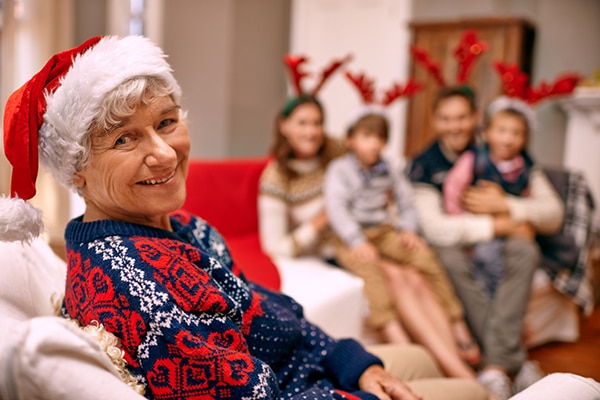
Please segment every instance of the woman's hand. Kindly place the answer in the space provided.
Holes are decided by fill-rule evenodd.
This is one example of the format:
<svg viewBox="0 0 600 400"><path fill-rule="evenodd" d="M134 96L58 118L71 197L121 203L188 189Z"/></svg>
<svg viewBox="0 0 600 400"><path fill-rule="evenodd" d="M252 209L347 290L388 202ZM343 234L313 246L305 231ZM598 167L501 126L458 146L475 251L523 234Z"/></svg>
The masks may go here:
<svg viewBox="0 0 600 400"><path fill-rule="evenodd" d="M320 213L315 216L311 221L314 228L317 232L320 232L327 227L329 223L327 214L325 209L323 209Z"/></svg>
<svg viewBox="0 0 600 400"><path fill-rule="evenodd" d="M491 181L481 181L475 186L469 187L464 193L462 199L462 204L466 211L475 214L493 214L508 213L509 211L505 193L501 186Z"/></svg>
<svg viewBox="0 0 600 400"><path fill-rule="evenodd" d="M399 235L400 244L404 246L407 251L413 251L425 247L425 240L416 234L410 231L400 231L398 237Z"/></svg>
<svg viewBox="0 0 600 400"><path fill-rule="evenodd" d="M375 246L368 242L363 243L356 246L351 249L351 253L353 257L362 262L377 262L379 259L379 252Z"/></svg>
<svg viewBox="0 0 600 400"><path fill-rule="evenodd" d="M362 390L373 394L381 400L422 400L422 397L414 394L409 387L389 374L379 365L372 365L363 372L359 379L359 388Z"/></svg>

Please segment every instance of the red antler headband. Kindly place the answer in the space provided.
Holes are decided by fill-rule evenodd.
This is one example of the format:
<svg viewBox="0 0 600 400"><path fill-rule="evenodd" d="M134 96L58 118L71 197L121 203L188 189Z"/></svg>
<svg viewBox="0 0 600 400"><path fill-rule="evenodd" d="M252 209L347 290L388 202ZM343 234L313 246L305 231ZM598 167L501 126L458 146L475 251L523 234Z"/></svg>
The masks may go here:
<svg viewBox="0 0 600 400"><path fill-rule="evenodd" d="M494 63L495 70L499 73L504 92L507 96L520 99L531 105L535 104L545 99L572 93L578 83L583 78L579 75L574 73L565 73L560 75L550 84L542 80L536 87L528 86L528 76L520 70L515 63L506 64L498 61Z"/></svg>
<svg viewBox="0 0 600 400"><path fill-rule="evenodd" d="M375 89L374 80L366 77L364 73L354 75L348 71L344 74L348 79L358 90L365 105L376 104ZM422 89L423 85L414 81L411 77L403 88L400 84L394 82L391 88L385 91L383 99L378 103L382 106L388 106L396 100L402 97L407 97L412 95Z"/></svg>
<svg viewBox="0 0 600 400"><path fill-rule="evenodd" d="M478 40L477 33L473 30L469 30L464 32L453 54L458 62L458 68L455 81L459 84L465 84L467 81L475 61L482 53L486 51L488 47L486 43ZM440 65L431 59L429 53L425 50L416 46L411 46L411 52L416 62L425 68L440 86L446 86L446 81L442 75Z"/></svg>
<svg viewBox="0 0 600 400"><path fill-rule="evenodd" d="M345 76L353 85L358 91L365 105L351 116L349 126L354 126L358 120L367 115L372 114L385 114L384 109L398 99L410 96L422 89L423 85L411 79L403 86L394 82L391 87L383 93L382 99L378 100L376 97L374 80L368 77L363 73L354 75L350 72L346 71Z"/></svg>
<svg viewBox="0 0 600 400"><path fill-rule="evenodd" d="M310 74L301 70L303 64L308 61L308 58L304 56L296 56L288 54L284 56L283 60L288 70L289 76L295 92L296 96L307 95L315 96L323 86L325 82L329 79L331 75L343 65L350 61L352 57L349 55L341 59L333 60L330 65L322 70L320 78L318 82L315 86L312 91L304 91L302 85L302 80Z"/></svg>

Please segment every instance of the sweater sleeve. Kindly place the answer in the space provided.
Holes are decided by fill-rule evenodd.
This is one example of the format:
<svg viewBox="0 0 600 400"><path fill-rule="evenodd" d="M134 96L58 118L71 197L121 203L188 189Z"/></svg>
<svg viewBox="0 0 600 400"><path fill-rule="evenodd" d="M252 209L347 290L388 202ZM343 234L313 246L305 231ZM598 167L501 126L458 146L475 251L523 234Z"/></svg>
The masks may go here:
<svg viewBox="0 0 600 400"><path fill-rule="evenodd" d="M358 382L361 375L369 366L376 365L383 365L382 361L374 355L366 351L359 343L352 339L341 339L337 344L334 350L324 359L323 364L325 368L333 378L332 380L343 390L350 391L355 391L358 386Z"/></svg>
<svg viewBox="0 0 600 400"><path fill-rule="evenodd" d="M560 228L562 224L564 216L564 205L558 194L554 189L542 170L538 168L534 168L531 172L529 185L530 195L526 197L520 197L508 196L508 205L511 218L517 221L526 221L531 223L539 234L552 234L557 232Z"/></svg>
<svg viewBox="0 0 600 400"><path fill-rule="evenodd" d="M470 151L467 151L461 155L454 165L448 172L443 184L443 199L445 211L449 214L460 214L463 212L462 201L462 196L466 188L469 187L473 179L474 153Z"/></svg>
<svg viewBox="0 0 600 400"><path fill-rule="evenodd" d="M258 203L258 213L259 233L261 245L265 251L272 256L291 257L299 256L315 246L319 236L310 219L302 222L293 229L290 223L291 208L283 199L285 189L282 183L283 179L275 163L271 162L264 170L260 180Z"/></svg>
<svg viewBox="0 0 600 400"><path fill-rule="evenodd" d="M359 223L353 217L350 210L352 199L352 189L351 180L347 173L349 171L347 158L340 158L330 163L326 171L323 192L324 190L325 203L330 225L335 233L351 248L360 245L366 241Z"/></svg>
<svg viewBox="0 0 600 400"><path fill-rule="evenodd" d="M450 215L444 212L441 194L433 185L418 183L414 185L414 193L415 203L419 218L419 223L425 238L432 244L438 246L458 246L471 245L479 242L491 240L494 236L492 216L486 215L477 215L466 213L459 215Z"/></svg>
<svg viewBox="0 0 600 400"><path fill-rule="evenodd" d="M284 201L278 198L268 195L260 194L258 198L259 230L261 245L265 251L272 256L293 257L297 256L303 253L314 245L318 237L318 233L310 221L306 221L298 226L294 229L291 228L289 221L289 211L288 207Z"/></svg>

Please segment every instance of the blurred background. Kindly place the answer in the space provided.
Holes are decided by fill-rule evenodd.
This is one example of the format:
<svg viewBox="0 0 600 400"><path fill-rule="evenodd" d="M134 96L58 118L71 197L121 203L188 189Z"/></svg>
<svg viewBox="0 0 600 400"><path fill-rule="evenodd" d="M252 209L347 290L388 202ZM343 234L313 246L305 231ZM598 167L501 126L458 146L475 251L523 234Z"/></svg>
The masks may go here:
<svg viewBox="0 0 600 400"><path fill-rule="evenodd" d="M0 96L3 105L9 94L40 69L52 54L77 45L91 36L109 34L144 34L159 44L166 53L184 92L183 107L188 110L193 158L263 157L271 140L275 115L290 92L282 57L287 53L306 55L309 59L305 69L313 74L306 83L308 88L328 63L347 54L354 55L347 68L353 72L363 72L374 78L379 92L395 82L405 83L410 75L419 78L429 88L413 98L397 101L389 109L392 136L386 151L391 155L409 158L429 142L427 102L435 84L412 63L408 47L413 43L425 46L443 67L443 71L451 83L456 64L451 53L464 29L475 28L491 48L474 69L472 83L481 88L480 106L501 90L500 82L490 66L495 57L518 63L530 74L531 83L551 81L562 72L577 72L586 78L577 101L547 101L536 108L541 126L531 139L530 149L536 160L545 165L585 169L595 192L600 199L600 100L598 70L600 66L600 0L205 0L2 0L0 35ZM34 203L44 209L50 242L61 242L65 222L82 210L77 197L60 189L42 171ZM329 135L342 136L347 119L360 105L359 96L341 74L335 74L319 93L326 110L326 128ZM8 193L10 185L10 166L1 153L0 160L0 193ZM570 135L569 130L581 131L581 123L569 114L582 108L589 117L590 133Z"/></svg>

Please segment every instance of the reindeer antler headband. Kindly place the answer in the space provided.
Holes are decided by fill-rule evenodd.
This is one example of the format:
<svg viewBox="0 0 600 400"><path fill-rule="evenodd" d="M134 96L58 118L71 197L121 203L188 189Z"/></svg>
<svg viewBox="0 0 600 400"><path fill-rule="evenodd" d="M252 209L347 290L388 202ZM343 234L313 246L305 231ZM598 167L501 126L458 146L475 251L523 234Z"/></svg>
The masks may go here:
<svg viewBox="0 0 600 400"><path fill-rule="evenodd" d="M504 109L513 109L522 113L526 118L531 130L535 130L536 124L535 112L533 106L543 100L550 98L568 94L572 92L581 78L578 74L570 73L565 73L558 76L551 85L543 80L536 87L528 86L529 79L528 75L520 70L516 63L503 63L497 60L494 64L495 69L498 73L503 86L504 96L499 97L490 104L487 109L487 114L492 115Z"/></svg>
<svg viewBox="0 0 600 400"><path fill-rule="evenodd" d="M456 75L456 83L462 85L466 84L475 62L488 48L487 43L478 40L476 31L472 30L468 30L463 33L458 44L453 53L458 63L458 67ZM411 52L416 63L422 65L434 79L439 86L447 86L447 82L441 71L440 64L432 60L428 52L417 46L411 46Z"/></svg>
<svg viewBox="0 0 600 400"><path fill-rule="evenodd" d="M285 55L283 60L288 70L289 76L294 88L296 97L306 95L311 96L315 96L334 72L353 58L349 55L341 59L336 59L331 62L330 65L325 68L321 71L321 76L318 82L311 91L304 90L302 86L302 80L306 77L310 76L310 74L301 70L302 65L308 61L307 56L295 56L289 54Z"/></svg>
<svg viewBox="0 0 600 400"><path fill-rule="evenodd" d="M504 92L508 97L517 98L531 105L533 105L551 97L555 97L565 95L572 93L575 88L582 77L575 73L563 73L556 77L552 84L542 81L536 86L528 86L529 77L523 72L519 68L515 63L503 63L498 61L494 63L495 70L499 73Z"/></svg>
<svg viewBox="0 0 600 400"><path fill-rule="evenodd" d="M309 59L305 56L297 56L289 54L284 56L283 61L287 69L290 82L294 90L294 96L288 99L281 112L282 116L288 116L291 112L299 103L303 98L310 97L315 97L332 74L341 68L345 64L351 60L351 54L341 59L335 59L326 67L321 72L320 79L312 90L305 90L302 84L303 80L311 74L303 71L302 67Z"/></svg>
<svg viewBox="0 0 600 400"><path fill-rule="evenodd" d="M391 87L383 92L383 97L380 99L377 98L375 90L375 83L373 79L369 78L363 73L354 75L350 72L346 71L345 76L353 85L358 91L365 106L355 115L351 119L350 126L354 125L360 118L366 115L374 113L380 114L384 113L384 109L400 98L411 96L423 88L423 84L414 81L411 77L404 86L394 81Z"/></svg>
<svg viewBox="0 0 600 400"><path fill-rule="evenodd" d="M373 105L378 104L384 107L388 106L396 100L401 98L410 96L422 89L423 85L411 79L409 79L404 87L397 82L393 82L391 87L383 93L383 98L377 102L375 91L375 84L373 79L369 78L363 73L354 75L348 71L344 74L348 79L356 88L358 90L365 105Z"/></svg>

